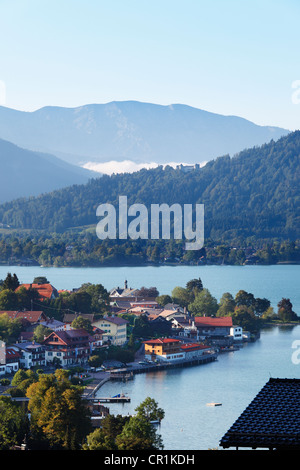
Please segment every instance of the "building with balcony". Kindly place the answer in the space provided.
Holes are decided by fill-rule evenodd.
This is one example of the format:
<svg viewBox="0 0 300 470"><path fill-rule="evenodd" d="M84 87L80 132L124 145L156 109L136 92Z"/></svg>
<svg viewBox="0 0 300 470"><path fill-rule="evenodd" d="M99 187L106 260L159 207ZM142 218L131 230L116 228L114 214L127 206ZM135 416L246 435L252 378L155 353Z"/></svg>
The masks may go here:
<svg viewBox="0 0 300 470"><path fill-rule="evenodd" d="M161 339L156 339L144 341L145 353L145 359L155 361L170 361L183 360L185 356L184 352L181 349L181 341L176 339L166 338L159 338Z"/></svg>
<svg viewBox="0 0 300 470"><path fill-rule="evenodd" d="M64 331L57 331L53 332L43 341L43 345L45 348L45 358L47 364L59 363L62 367L72 365L81 365L87 363L90 355L90 344L89 333L82 329L71 329Z"/></svg>
<svg viewBox="0 0 300 470"><path fill-rule="evenodd" d="M26 369L29 369L37 367L42 367L46 365L45 358L45 352L44 347L40 343L36 343L33 341L31 342L26 342L16 343L11 346L10 349L14 350L19 353L20 357L20 366Z"/></svg>

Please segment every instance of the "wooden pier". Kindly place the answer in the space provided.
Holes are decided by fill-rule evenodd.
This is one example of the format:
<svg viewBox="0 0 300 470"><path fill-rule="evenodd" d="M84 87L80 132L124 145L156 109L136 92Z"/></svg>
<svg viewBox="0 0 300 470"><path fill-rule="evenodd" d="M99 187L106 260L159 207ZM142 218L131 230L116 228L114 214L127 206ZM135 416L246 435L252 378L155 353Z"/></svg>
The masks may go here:
<svg viewBox="0 0 300 470"><path fill-rule="evenodd" d="M110 380L123 381L132 380L135 374L138 374L166 370L176 368L182 368L195 366L212 362L217 360L218 354L217 352L215 353L208 353L194 359L171 362L161 362L153 364L150 363L146 365L142 364L119 369L112 370L107 373L107 376L98 382L94 381L86 387L83 396L86 400L96 403L127 403L131 401L129 397L124 396L106 397L95 397L97 392L105 382Z"/></svg>
<svg viewBox="0 0 300 470"><path fill-rule="evenodd" d="M217 360L218 354L216 353L211 353L205 354L197 358L188 360L185 359L172 362L164 362L162 361L158 363L146 365L141 365L133 369L132 370L133 374L152 372L171 369L176 368L182 368L191 367L195 366L209 363Z"/></svg>
<svg viewBox="0 0 300 470"><path fill-rule="evenodd" d="M132 380L133 378L133 371L125 368L126 369L119 369L110 371L110 380L114 380L123 381Z"/></svg>
<svg viewBox="0 0 300 470"><path fill-rule="evenodd" d="M95 398L95 397L88 398L88 400L93 402L94 403L128 403L131 401L130 397L128 397L124 395L120 394L122 395L119 395L111 397L99 397Z"/></svg>

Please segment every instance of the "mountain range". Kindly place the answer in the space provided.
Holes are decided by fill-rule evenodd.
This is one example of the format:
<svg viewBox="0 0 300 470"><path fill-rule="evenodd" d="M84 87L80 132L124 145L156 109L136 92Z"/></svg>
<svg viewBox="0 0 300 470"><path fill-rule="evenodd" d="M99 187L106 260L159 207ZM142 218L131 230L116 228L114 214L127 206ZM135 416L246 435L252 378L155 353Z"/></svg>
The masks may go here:
<svg viewBox="0 0 300 470"><path fill-rule="evenodd" d="M0 203L5 202L22 197L35 196L74 184L81 184L85 183L91 178L95 176L93 172L68 163L52 155L39 152L35 152L21 148L9 142L0 139Z"/></svg>
<svg viewBox="0 0 300 470"><path fill-rule="evenodd" d="M154 162L158 164L174 163L197 163L206 162L222 155L232 155L246 148L264 144L288 134L290 130L269 126L260 126L240 117L220 115L182 104L174 104L167 106L135 101L117 101L104 104L91 104L73 108L48 106L31 112L20 111L0 106L0 138L6 140L26 149L53 155L74 165L107 162L114 160L120 162L126 160L138 163Z"/></svg>

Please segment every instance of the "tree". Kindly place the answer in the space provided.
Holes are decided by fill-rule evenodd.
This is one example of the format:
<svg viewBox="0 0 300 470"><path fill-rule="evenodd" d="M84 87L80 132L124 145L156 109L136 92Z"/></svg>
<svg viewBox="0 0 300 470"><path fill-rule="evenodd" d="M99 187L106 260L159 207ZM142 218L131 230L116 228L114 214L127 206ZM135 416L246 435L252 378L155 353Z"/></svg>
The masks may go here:
<svg viewBox="0 0 300 470"><path fill-rule="evenodd" d="M84 404L82 397L82 388L77 386L72 385L68 378L68 371L56 370L55 374L44 374L39 376L39 380L28 388L27 392L27 396L30 400L28 406L31 413L31 428L34 433L41 434L48 443L50 448L73 450L80 449L84 439L91 429L91 424L90 415L87 408Z"/></svg>
<svg viewBox="0 0 300 470"><path fill-rule="evenodd" d="M71 324L71 327L75 329L83 329L87 331L87 332L91 334L93 331L93 327L90 320L85 318L81 316L79 316L75 318Z"/></svg>
<svg viewBox="0 0 300 470"><path fill-rule="evenodd" d="M21 445L29 431L29 423L26 411L24 407L20 407L16 402L13 402L9 397L0 396L0 450L7 450L11 449L14 445Z"/></svg>
<svg viewBox="0 0 300 470"><path fill-rule="evenodd" d="M153 287L147 288L143 286L136 292L136 295L143 297L151 297L155 298L159 296L159 292L156 287Z"/></svg>
<svg viewBox="0 0 300 470"><path fill-rule="evenodd" d="M140 315L140 316L136 318L133 330L132 329L132 334L136 337L141 337L145 338L147 337L151 337L152 333L152 330L147 317L146 315Z"/></svg>
<svg viewBox="0 0 300 470"><path fill-rule="evenodd" d="M260 328L260 321L258 317L253 313L252 309L244 305L238 307L236 307L234 312L232 316L233 323L243 328L243 330L248 331L252 333L256 333Z"/></svg>
<svg viewBox="0 0 300 470"><path fill-rule="evenodd" d="M16 274L11 275L11 273L8 273L7 276L3 282L3 289L7 289L10 290L15 291L20 284L18 278Z"/></svg>
<svg viewBox="0 0 300 470"><path fill-rule="evenodd" d="M274 308L270 306L262 315L261 318L262 318L267 321L270 320L278 318L278 315L274 313Z"/></svg>
<svg viewBox="0 0 300 470"><path fill-rule="evenodd" d="M127 416L117 415L113 415L109 414L103 419L102 424L102 429L105 434L109 440L110 442L114 442L117 436L121 433L123 428L125 424L129 419L129 417Z"/></svg>
<svg viewBox="0 0 300 470"><path fill-rule="evenodd" d="M39 277L35 277L33 281L33 284L49 284L49 283L48 279L44 276L37 276Z"/></svg>
<svg viewBox="0 0 300 470"><path fill-rule="evenodd" d="M96 284L86 283L88 284L83 284L80 288L78 292L84 292L90 295L91 301L90 305L90 309L91 313L102 313L106 310L109 305L109 294L102 284Z"/></svg>
<svg viewBox="0 0 300 470"><path fill-rule="evenodd" d="M202 282L200 278L196 279L194 279L187 282L186 287L187 291L190 292L195 298L195 295L203 290L203 286Z"/></svg>
<svg viewBox="0 0 300 470"><path fill-rule="evenodd" d="M173 289L171 296L172 295L173 302L178 304L183 307L187 307L188 305L193 299L191 292L184 288L179 286L178 286Z"/></svg>
<svg viewBox="0 0 300 470"><path fill-rule="evenodd" d="M88 434L87 438L86 443L83 444L83 450L89 450L93 451L98 450L116 450L117 448L114 442L114 440L110 439L101 428L96 428L92 433ZM101 422L103 423L106 418Z"/></svg>
<svg viewBox="0 0 300 470"><path fill-rule="evenodd" d="M152 449L154 450L163 449L163 446L161 436L156 434L156 431L153 425L144 417L132 416L126 423L123 428L121 433L116 437L116 443L119 450L145 450Z"/></svg>
<svg viewBox="0 0 300 470"><path fill-rule="evenodd" d="M18 310L19 306L18 297L17 293L12 290L8 289L3 289L0 293L0 310L8 310L6 311L13 310Z"/></svg>
<svg viewBox="0 0 300 470"><path fill-rule="evenodd" d="M16 294L17 295L18 303L18 308L23 309L31 310L32 306L34 306L35 303L40 304L41 302L40 296L38 290L34 288L31 287L27 290L24 286L20 287L20 288Z"/></svg>
<svg viewBox="0 0 300 470"><path fill-rule="evenodd" d="M158 403L152 398L148 397L134 410L137 412L137 416L146 418L149 421L159 420L160 421L164 418L165 414L164 410L163 409L158 407Z"/></svg>
<svg viewBox="0 0 300 470"><path fill-rule="evenodd" d="M172 303L172 298L168 295L161 295L157 297L156 296L156 300L159 305L164 307L166 304L171 303Z"/></svg>
<svg viewBox="0 0 300 470"><path fill-rule="evenodd" d="M35 329L33 335L33 339L38 343L39 343L43 342L45 337L49 336L52 331L51 329L41 324L39 324Z"/></svg>
<svg viewBox="0 0 300 470"><path fill-rule="evenodd" d="M5 313L0 315L0 338L1 340L6 342L15 341L18 337L22 330L22 322L18 319L13 320Z"/></svg>
<svg viewBox="0 0 300 470"><path fill-rule="evenodd" d="M21 384L21 382L27 379L28 377L28 376L25 370L21 369L19 369L14 375L14 376L11 383L12 386L16 386L16 387Z"/></svg>
<svg viewBox="0 0 300 470"><path fill-rule="evenodd" d="M29 370L31 369L25 371L21 369L19 369L15 374L11 382L11 384L14 388L10 389L10 392L11 396L21 396L25 397L27 389L34 383L37 382L38 378L38 374L32 370Z"/></svg>
<svg viewBox="0 0 300 470"><path fill-rule="evenodd" d="M291 302L290 299L284 298L282 298L278 303L278 315L281 320L286 321L295 321L299 320L299 318L295 312L293 311L293 307Z"/></svg>
<svg viewBox="0 0 300 470"><path fill-rule="evenodd" d="M235 297L235 301L237 306L241 306L243 305L252 308L254 307L254 304L255 300L254 295L243 290L239 290Z"/></svg>
<svg viewBox="0 0 300 470"><path fill-rule="evenodd" d="M254 303L254 313L259 316L262 316L264 312L266 312L269 308L271 304L269 300L265 298L255 298Z"/></svg>
<svg viewBox="0 0 300 470"><path fill-rule="evenodd" d="M219 303L219 308L217 312L217 316L225 316L229 315L233 313L236 306L236 304L232 294L231 294L227 292L222 295L222 296Z"/></svg>
<svg viewBox="0 0 300 470"><path fill-rule="evenodd" d="M218 309L218 304L216 298L212 296L208 289L205 288L200 292L197 293L193 302L189 304L188 308L191 313L196 316L213 316L217 313Z"/></svg>
<svg viewBox="0 0 300 470"><path fill-rule="evenodd" d="M108 415L102 421L101 428L94 431L87 436L86 444L82 445L84 450L132 450L163 449L163 445L161 436L157 434L155 427L151 423L151 419L163 419L164 415L164 411L160 408L155 400L148 397L134 410L138 413L134 416Z"/></svg>

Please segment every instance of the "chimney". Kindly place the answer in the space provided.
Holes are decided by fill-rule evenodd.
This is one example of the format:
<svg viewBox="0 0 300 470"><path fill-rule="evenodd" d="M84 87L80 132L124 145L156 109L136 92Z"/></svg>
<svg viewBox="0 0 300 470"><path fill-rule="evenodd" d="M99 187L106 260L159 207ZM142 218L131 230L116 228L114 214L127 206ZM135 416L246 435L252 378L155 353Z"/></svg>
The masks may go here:
<svg viewBox="0 0 300 470"><path fill-rule="evenodd" d="M128 288L128 284L127 280L125 280L124 287L126 290Z"/></svg>

